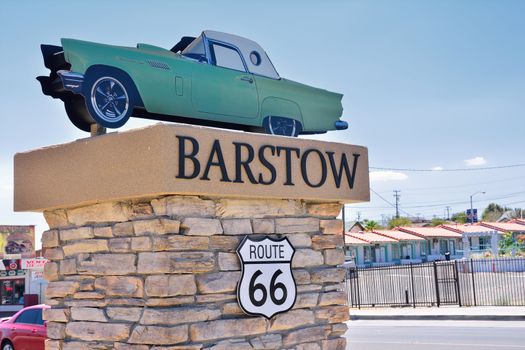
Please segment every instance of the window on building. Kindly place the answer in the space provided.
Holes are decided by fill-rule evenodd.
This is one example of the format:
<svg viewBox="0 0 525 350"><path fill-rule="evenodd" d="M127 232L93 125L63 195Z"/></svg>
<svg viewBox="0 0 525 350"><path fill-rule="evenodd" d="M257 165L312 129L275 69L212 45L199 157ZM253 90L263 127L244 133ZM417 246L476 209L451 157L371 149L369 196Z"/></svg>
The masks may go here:
<svg viewBox="0 0 525 350"><path fill-rule="evenodd" d="M453 240L449 240L448 244L449 248L449 253L450 251L451 255L455 255L456 253L455 241Z"/></svg>
<svg viewBox="0 0 525 350"><path fill-rule="evenodd" d="M448 246L448 241L446 240L441 240L439 241L440 247L440 254L444 254L449 251Z"/></svg>
<svg viewBox="0 0 525 350"><path fill-rule="evenodd" d="M479 237L479 249L482 250L486 250L491 249L491 237L487 236L483 236Z"/></svg>
<svg viewBox="0 0 525 350"><path fill-rule="evenodd" d="M372 247L367 246L365 247L364 248L364 261L365 263L373 261L372 260Z"/></svg>
<svg viewBox="0 0 525 350"><path fill-rule="evenodd" d="M395 260L400 260L400 248L399 244L393 244L392 247L392 259Z"/></svg>
<svg viewBox="0 0 525 350"><path fill-rule="evenodd" d="M429 247L426 241L422 241L421 243L420 241L420 252L421 256L423 256L427 255L427 251L429 255L430 253L428 249L429 249Z"/></svg>
<svg viewBox="0 0 525 350"><path fill-rule="evenodd" d="M403 243L401 246L402 250L402 258L405 259L411 259L412 257L412 248L411 244L407 243Z"/></svg>
<svg viewBox="0 0 525 350"><path fill-rule="evenodd" d="M25 283L24 279L17 279L13 280L0 280L0 288L1 304L6 305L16 305L23 304L23 298L25 287Z"/></svg>
<svg viewBox="0 0 525 350"><path fill-rule="evenodd" d="M345 258L346 261L354 261L356 260L357 252L356 248L354 247L348 247L346 251Z"/></svg>

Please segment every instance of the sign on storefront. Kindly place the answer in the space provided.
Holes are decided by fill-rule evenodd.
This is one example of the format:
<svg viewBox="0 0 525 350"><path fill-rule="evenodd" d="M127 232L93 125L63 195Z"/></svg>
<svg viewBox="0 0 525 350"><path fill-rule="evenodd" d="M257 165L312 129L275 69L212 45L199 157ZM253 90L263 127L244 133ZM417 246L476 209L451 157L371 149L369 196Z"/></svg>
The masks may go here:
<svg viewBox="0 0 525 350"><path fill-rule="evenodd" d="M41 270L45 267L44 266L47 261L46 259L37 258L33 259L22 259L21 262L21 268L27 270Z"/></svg>
<svg viewBox="0 0 525 350"><path fill-rule="evenodd" d="M44 279L44 276L43 271L33 271L31 275L31 279L34 281L39 281Z"/></svg>
<svg viewBox="0 0 525 350"><path fill-rule="evenodd" d="M19 259L2 259L0 265L0 277L25 276L26 272L22 269L21 264L21 260Z"/></svg>
<svg viewBox="0 0 525 350"><path fill-rule="evenodd" d="M31 258L35 258L35 226L33 225L16 226L10 225L0 225L0 259L10 259Z"/></svg>

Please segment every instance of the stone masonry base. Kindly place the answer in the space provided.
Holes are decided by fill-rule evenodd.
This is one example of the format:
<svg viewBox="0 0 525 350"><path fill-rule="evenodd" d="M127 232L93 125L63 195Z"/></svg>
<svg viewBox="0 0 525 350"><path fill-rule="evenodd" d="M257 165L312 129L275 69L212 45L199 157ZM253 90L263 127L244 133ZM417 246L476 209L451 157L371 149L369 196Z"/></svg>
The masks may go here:
<svg viewBox="0 0 525 350"><path fill-rule="evenodd" d="M349 317L344 288L344 270L336 267L344 261L342 230L342 221L335 219L341 208L340 203L312 203L296 200L268 200L222 199L185 196L170 196L122 202L108 202L77 208L50 211L43 213L51 229L43 234L42 242L48 262L45 267L45 278L50 282L46 291L46 303L52 307L44 312L48 338L45 349L54 350L115 349L119 350L276 349L345 349L346 341L341 337L347 329L345 323ZM292 264L298 291L296 303L292 310L267 319L245 315L239 307L236 298L236 286L241 274L236 249L241 239L247 234L276 236L285 235L296 249Z"/></svg>

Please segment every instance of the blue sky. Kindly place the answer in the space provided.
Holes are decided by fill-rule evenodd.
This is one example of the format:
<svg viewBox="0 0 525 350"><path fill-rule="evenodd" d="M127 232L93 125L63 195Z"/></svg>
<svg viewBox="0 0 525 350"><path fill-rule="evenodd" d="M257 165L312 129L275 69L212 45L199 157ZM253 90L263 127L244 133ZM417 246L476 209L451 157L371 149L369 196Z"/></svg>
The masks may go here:
<svg viewBox="0 0 525 350"><path fill-rule="evenodd" d="M525 0L432 0L238 1L15 1L6 0L0 4L0 66L1 74L0 95L2 123L0 130L0 224L37 224L37 233L46 230L42 214L14 213L12 209L13 157L16 152L67 142L87 136L70 123L60 102L42 94L36 76L46 74L39 49L40 43L57 44L62 36L112 44L133 46L140 42L171 48L182 35L197 35L204 29L224 31L251 38L264 47L282 77L343 93L344 118L350 125L350 130L330 133L314 138L369 146L370 166L383 168L444 169L485 167L525 163L525 20ZM481 209L492 201L513 206L525 206L524 166L506 169L463 172L412 172L406 171L380 172L373 168L371 188L392 203L394 189L401 190L401 208L410 215L442 216L447 205L455 212L465 210L472 192L487 191L474 197L476 206ZM347 216L379 220L384 215L393 215L394 209L373 193L371 203L348 206ZM128 129L153 123L132 119L123 129Z"/></svg>

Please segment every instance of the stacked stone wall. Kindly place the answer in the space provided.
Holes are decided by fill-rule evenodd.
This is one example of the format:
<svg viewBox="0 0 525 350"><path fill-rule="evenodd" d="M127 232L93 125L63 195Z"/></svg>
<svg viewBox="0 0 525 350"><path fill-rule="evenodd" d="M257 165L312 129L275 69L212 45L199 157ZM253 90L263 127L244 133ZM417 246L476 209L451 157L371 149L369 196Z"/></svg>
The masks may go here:
<svg viewBox="0 0 525 350"><path fill-rule="evenodd" d="M48 336L45 349L79 350L90 349L144 350L251 349L345 349L344 333L349 316L344 289L344 270L336 267L344 261L342 230L342 221L335 219L341 208L340 203L311 203L295 200L267 200L221 199L184 196L169 196L154 199L103 203L77 208L50 211L43 213L51 229L43 234L42 244L48 259L44 273L49 283L46 292L46 303L52 307L44 312ZM236 286L241 274L236 249L244 235L286 235L296 250L292 265L298 293L294 309L269 319L244 315L236 299Z"/></svg>

